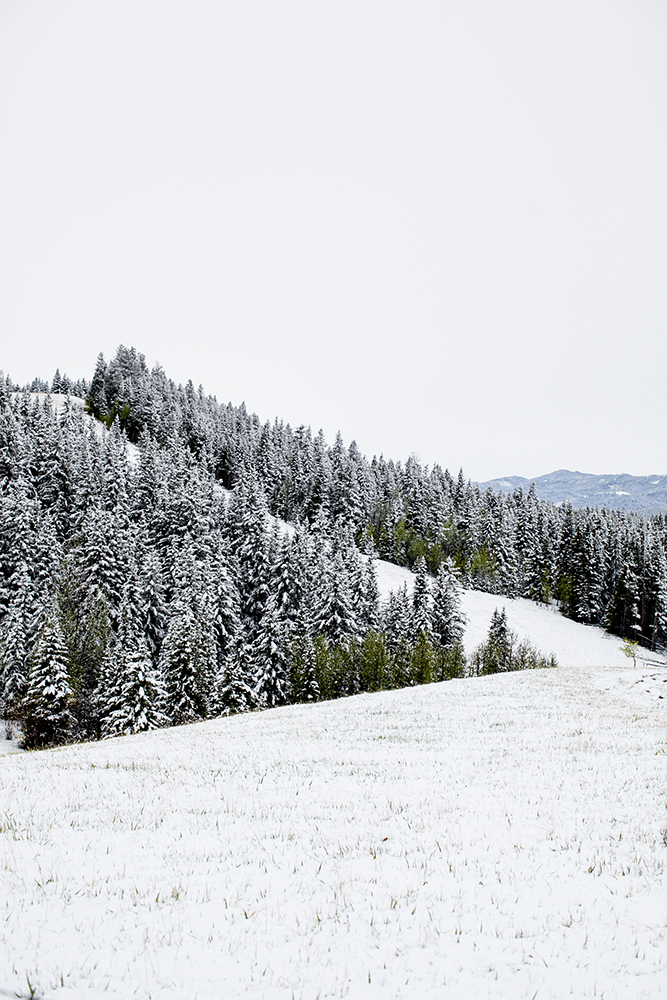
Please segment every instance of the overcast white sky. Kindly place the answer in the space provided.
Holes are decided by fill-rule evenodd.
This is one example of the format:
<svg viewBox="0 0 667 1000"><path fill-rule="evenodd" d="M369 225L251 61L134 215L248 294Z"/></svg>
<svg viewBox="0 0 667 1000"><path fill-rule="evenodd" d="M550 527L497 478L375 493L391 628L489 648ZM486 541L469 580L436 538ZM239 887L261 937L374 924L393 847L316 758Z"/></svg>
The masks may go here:
<svg viewBox="0 0 667 1000"><path fill-rule="evenodd" d="M667 472L667 8L665 0L95 0L0 0L0 366L19 382L60 369L90 378L98 352L133 345L177 381L193 380L224 401L244 402L263 419L277 416L356 439L362 451L405 459L410 453L481 480L500 475L539 475L558 468L643 474Z"/></svg>

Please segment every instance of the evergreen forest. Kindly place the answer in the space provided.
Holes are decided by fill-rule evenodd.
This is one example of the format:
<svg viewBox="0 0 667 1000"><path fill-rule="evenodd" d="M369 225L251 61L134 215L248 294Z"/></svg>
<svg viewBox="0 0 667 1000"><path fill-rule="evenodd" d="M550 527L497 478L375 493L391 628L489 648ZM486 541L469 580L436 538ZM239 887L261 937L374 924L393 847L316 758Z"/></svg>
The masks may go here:
<svg viewBox="0 0 667 1000"><path fill-rule="evenodd" d="M222 404L191 382L176 385L158 365L150 371L141 353L121 346L108 364L101 354L90 378L74 381L57 371L50 385L38 379L23 387L0 375L0 707L9 732L17 723L27 748L120 735L242 711L547 664L537 651L514 638L501 611L494 615L487 642L467 661L462 647L461 587L559 605L562 614L657 650L667 641L667 517L593 507L578 510L540 500L534 487L507 495L484 490L442 468L361 455L357 446L278 421L263 424L242 405ZM416 574L413 594L402 589L380 602L375 566L378 558L409 568Z"/></svg>

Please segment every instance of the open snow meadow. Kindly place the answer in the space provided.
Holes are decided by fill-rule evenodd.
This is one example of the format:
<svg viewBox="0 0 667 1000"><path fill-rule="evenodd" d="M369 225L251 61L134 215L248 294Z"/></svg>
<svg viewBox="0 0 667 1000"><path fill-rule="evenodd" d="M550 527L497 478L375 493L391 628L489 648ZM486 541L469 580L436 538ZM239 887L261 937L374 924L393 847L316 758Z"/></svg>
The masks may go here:
<svg viewBox="0 0 667 1000"><path fill-rule="evenodd" d="M0 759L1 939L0 987L7 993L77 1000L91 997L184 998L241 997L281 1000L336 997L525 998L602 997L629 1000L667 996L667 844L667 670L658 664L633 666L618 651L619 642L537 606L467 591L463 601L474 631L499 602L507 607L511 627L524 627L538 647L559 657L559 668L476 678L238 716L185 727L48 751L6 754Z"/></svg>

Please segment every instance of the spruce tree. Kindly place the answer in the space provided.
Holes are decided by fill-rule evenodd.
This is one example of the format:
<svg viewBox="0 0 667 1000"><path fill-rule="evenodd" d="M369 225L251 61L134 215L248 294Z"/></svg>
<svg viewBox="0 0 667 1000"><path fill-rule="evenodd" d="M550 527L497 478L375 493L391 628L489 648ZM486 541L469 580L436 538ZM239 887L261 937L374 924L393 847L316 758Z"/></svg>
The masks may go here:
<svg viewBox="0 0 667 1000"><path fill-rule="evenodd" d="M322 636L332 645L348 645L361 636L348 575L340 551L330 561L322 563L317 598L318 606L313 608L313 634Z"/></svg>
<svg viewBox="0 0 667 1000"><path fill-rule="evenodd" d="M68 741L72 734L75 722L72 710L72 693L68 677L67 653L54 604L50 602L45 611L34 648L30 656L27 690L21 708L23 731L22 745L27 749L34 749L61 744Z"/></svg>
<svg viewBox="0 0 667 1000"><path fill-rule="evenodd" d="M411 685L419 685L431 683L435 679L436 665L436 652L429 634L422 630L418 635L410 651L409 674Z"/></svg>
<svg viewBox="0 0 667 1000"><path fill-rule="evenodd" d="M357 651L360 686L363 691L373 692L381 690L389 685L389 655L384 636L376 631L369 631L359 645Z"/></svg>
<svg viewBox="0 0 667 1000"><path fill-rule="evenodd" d="M417 562L412 604L412 639L416 644L423 635L429 638L432 634L432 619L430 603L430 592L427 569L425 560L423 556Z"/></svg>
<svg viewBox="0 0 667 1000"><path fill-rule="evenodd" d="M490 674L509 670L511 666L512 651L514 636L509 630L505 608L500 611L496 608L493 613L490 624L488 633L484 666L484 672Z"/></svg>
<svg viewBox="0 0 667 1000"><path fill-rule="evenodd" d="M272 708L286 703L289 695L288 647L289 643L286 623L278 608L276 598L272 595L268 601L252 646L252 653L255 677L255 693L257 702L261 707Z"/></svg>
<svg viewBox="0 0 667 1000"><path fill-rule="evenodd" d="M107 416L107 404L104 389L104 382L106 370L106 363L101 352L98 356L95 370L91 382L87 400L87 406L93 416L101 418Z"/></svg>
<svg viewBox="0 0 667 1000"><path fill-rule="evenodd" d="M240 638L228 650L223 661L219 667L214 686L213 703L213 712L217 715L230 715L253 710L257 705L252 668L248 648Z"/></svg>
<svg viewBox="0 0 667 1000"><path fill-rule="evenodd" d="M22 564L12 576L13 591L8 611L4 617L0 631L0 697L4 718L9 719L14 717L27 690L28 678L28 654L34 643L39 611L38 599L26 565Z"/></svg>
<svg viewBox="0 0 667 1000"><path fill-rule="evenodd" d="M439 646L445 648L452 647L462 640L465 628L465 618L461 611L461 589L458 583L453 563L450 559L441 564L433 590L433 602L431 616L433 637Z"/></svg>
<svg viewBox="0 0 667 1000"><path fill-rule="evenodd" d="M393 654L400 645L408 642L411 638L412 626L412 610L410 601L407 591L406 583L396 592L391 592L383 609L382 618L383 628L386 635L389 649Z"/></svg>
<svg viewBox="0 0 667 1000"><path fill-rule="evenodd" d="M122 710L123 670L123 652L116 636L111 634L105 648L105 652L97 673L97 683L90 699L90 704L88 724L94 730L96 738L104 738L107 733L109 722L116 712Z"/></svg>
<svg viewBox="0 0 667 1000"><path fill-rule="evenodd" d="M105 717L102 729L104 737L131 734L158 728L166 724L168 720L163 708L165 701L165 691L160 676L152 664L146 641L140 631L125 636L124 641L118 648L119 662L117 666L117 706Z"/></svg>
<svg viewBox="0 0 667 1000"><path fill-rule="evenodd" d="M166 612L165 591L161 566L157 553L153 550L149 550L142 562L139 580L139 596L143 629L144 634L151 660L154 666L158 665L160 652L166 629Z"/></svg>
<svg viewBox="0 0 667 1000"><path fill-rule="evenodd" d="M288 662L289 676L289 701L293 703L305 703L318 701L320 697L320 691L317 679L315 643L304 628L292 640Z"/></svg>
<svg viewBox="0 0 667 1000"><path fill-rule="evenodd" d="M256 476L248 474L236 488L228 513L228 526L230 541L231 556L235 568L242 611L251 637L257 630L270 592L271 570L266 524L267 513L265 500Z"/></svg>
<svg viewBox="0 0 667 1000"><path fill-rule="evenodd" d="M166 711L173 723L177 725L202 720L208 716L211 686L209 650L203 640L192 609L179 600L170 610L169 626L161 649L160 666L166 689Z"/></svg>

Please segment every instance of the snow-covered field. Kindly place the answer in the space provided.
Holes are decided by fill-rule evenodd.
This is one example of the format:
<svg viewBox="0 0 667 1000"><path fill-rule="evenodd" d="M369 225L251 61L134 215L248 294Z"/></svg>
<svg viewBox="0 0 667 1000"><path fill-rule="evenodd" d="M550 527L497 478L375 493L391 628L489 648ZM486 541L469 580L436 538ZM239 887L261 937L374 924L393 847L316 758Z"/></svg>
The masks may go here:
<svg viewBox="0 0 667 1000"><path fill-rule="evenodd" d="M272 711L60 750L4 756L0 761L0 988L54 998L295 998L533 998L596 997L637 1000L667 996L666 800L667 703L635 683L642 671L623 666L578 666L465 680Z"/></svg>

